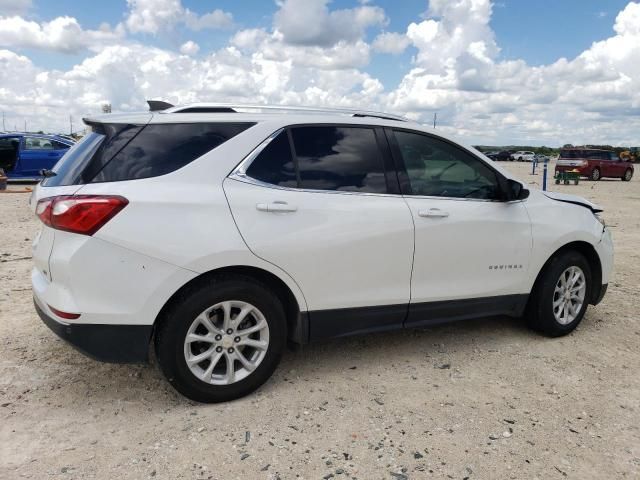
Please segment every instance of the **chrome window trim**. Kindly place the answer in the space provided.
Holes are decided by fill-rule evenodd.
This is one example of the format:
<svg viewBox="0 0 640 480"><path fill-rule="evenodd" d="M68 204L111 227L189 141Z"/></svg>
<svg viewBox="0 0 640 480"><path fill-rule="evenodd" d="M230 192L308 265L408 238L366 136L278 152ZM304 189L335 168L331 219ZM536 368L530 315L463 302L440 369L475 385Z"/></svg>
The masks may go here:
<svg viewBox="0 0 640 480"><path fill-rule="evenodd" d="M394 197L408 199L422 199L441 200L464 201L500 203L509 203L522 202L523 200L506 201L490 199L482 199L436 196L425 196L379 193L350 191L332 190L307 189L281 186L272 184L255 179L243 173L235 172L227 177L232 180L274 190L296 192L313 193L353 195L387 197Z"/></svg>
<svg viewBox="0 0 640 480"><path fill-rule="evenodd" d="M247 155L236 167L231 173L228 177L233 177L237 175L242 176L246 176L246 172L247 170L258 155L268 146L270 142L278 136L281 132L285 131L286 127L284 127L277 130L264 140Z"/></svg>
<svg viewBox="0 0 640 480"><path fill-rule="evenodd" d="M293 187L285 187L261 181L247 175L246 171L261 152L281 133L285 131L287 127L284 127L277 130L264 140L245 157L228 176L227 178L249 184L275 190L297 192L339 194L369 196L387 197L410 198L440 200L467 201L502 203L513 203L492 199L480 199L453 197L409 195L381 193L333 190L310 189Z"/></svg>

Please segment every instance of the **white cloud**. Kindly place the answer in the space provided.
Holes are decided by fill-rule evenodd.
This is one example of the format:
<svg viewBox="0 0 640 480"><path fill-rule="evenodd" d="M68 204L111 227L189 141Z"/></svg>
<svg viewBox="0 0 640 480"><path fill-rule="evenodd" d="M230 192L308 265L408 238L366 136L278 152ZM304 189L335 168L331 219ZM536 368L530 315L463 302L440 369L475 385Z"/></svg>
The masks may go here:
<svg viewBox="0 0 640 480"><path fill-rule="evenodd" d="M551 65L530 68L523 60L503 61L498 59L499 50L489 25L491 6L488 0L458 0L451 2L431 0L427 19L408 26L407 35L418 50L412 70L405 76L398 87L386 96L388 108L427 119L436 111L445 122L444 129L464 136L478 143L498 143L502 140L553 144L574 143L605 143L638 144L640 104L640 4L632 2L618 15L614 27L616 35L594 44L573 60L560 59Z"/></svg>
<svg viewBox="0 0 640 480"><path fill-rule="evenodd" d="M274 17L274 27L281 33L284 42L295 45L330 47L341 42L354 42L362 39L366 30L371 27L384 25L386 21L384 10L379 7L364 5L355 8L330 11L328 7L329 0L284 0Z"/></svg>
<svg viewBox="0 0 640 480"><path fill-rule="evenodd" d="M84 30L75 18L66 16L56 18L48 22L39 23L26 20L18 16L11 17L0 17L0 47L19 48L37 48L71 53L87 48L117 42L123 38L123 32L121 26L113 30L107 25L98 30Z"/></svg>
<svg viewBox="0 0 640 480"><path fill-rule="evenodd" d="M142 32L147 33L156 33L161 29L173 24L183 15L183 9L180 0L127 0L130 11L126 19L127 28L134 33Z"/></svg>
<svg viewBox="0 0 640 480"><path fill-rule="evenodd" d="M588 143L639 144L640 119L640 2L631 2L617 16L610 37L596 42L576 57L534 67L521 60L502 60L490 23L491 7L489 0L432 0L425 17L409 24L405 33L380 33L370 45L366 42L366 29L384 25L384 12L355 13L359 7L347 10L350 19L360 25L327 41L325 32L335 30L334 19L326 1L314 1L308 9L319 6L320 24L307 37L274 21L273 29L249 28L236 32L225 47L212 52L199 52L195 41L182 44L180 53L106 37L97 40L71 21L58 29L63 32L80 32L76 35L44 33L46 23L24 22L18 29L0 23L0 40L15 48L33 45L65 51L77 49L79 45L107 45L67 71L40 69L26 57L7 50L0 51L0 104L10 118L28 119L29 124L46 130L66 128L69 112L76 117L99 113L101 103L110 102L115 110L145 109L145 98L162 98L175 103L198 101L227 101L338 106L388 110L428 122L437 110L441 128L475 143L496 144L516 142L553 145ZM409 43L415 50L411 67L397 85L386 85L365 71L372 56L377 52L402 53ZM176 24L158 17L139 18L146 31L159 31ZM280 11L293 3L283 2Z"/></svg>
<svg viewBox="0 0 640 480"><path fill-rule="evenodd" d="M181 0L127 0L129 12L125 22L130 32L135 33L150 33L155 34L165 29L170 29L179 24L185 24L189 29L194 30L228 28L234 23L232 15L219 9L200 15L182 6Z"/></svg>
<svg viewBox="0 0 640 480"><path fill-rule="evenodd" d="M182 44L180 48L180 52L186 55L192 56L197 54L200 48L198 44L190 40Z"/></svg>
<svg viewBox="0 0 640 480"><path fill-rule="evenodd" d="M408 36L400 33L390 32L385 32L378 35L374 40L372 46L375 51L383 53L387 53L397 55L405 51L408 46L410 45L411 41Z"/></svg>
<svg viewBox="0 0 640 480"><path fill-rule="evenodd" d="M640 3L631 2L617 15L614 27L614 30L621 35L640 35Z"/></svg>
<svg viewBox="0 0 640 480"><path fill-rule="evenodd" d="M0 15L9 16L17 15L21 15L27 13L32 7L32 0L0 0Z"/></svg>
<svg viewBox="0 0 640 480"><path fill-rule="evenodd" d="M230 13L217 9L205 14L199 16L187 8L184 13L185 17L185 22L188 28L192 30L197 31L204 29L222 29L231 27L233 24L233 17Z"/></svg>
<svg viewBox="0 0 640 480"><path fill-rule="evenodd" d="M246 54L234 47L225 48L199 59L143 45L131 44L107 47L67 71L37 69L27 58L5 50L0 50L0 105L6 108L10 124L12 118L27 119L31 128L49 130L63 130L67 127L69 114L79 117L98 114L102 103L111 103L115 111L144 110L147 98L162 98L177 104L198 101L225 101L355 106L365 103L383 91L380 82L355 69L329 70L312 67L294 67L291 60L271 60L261 52Z"/></svg>

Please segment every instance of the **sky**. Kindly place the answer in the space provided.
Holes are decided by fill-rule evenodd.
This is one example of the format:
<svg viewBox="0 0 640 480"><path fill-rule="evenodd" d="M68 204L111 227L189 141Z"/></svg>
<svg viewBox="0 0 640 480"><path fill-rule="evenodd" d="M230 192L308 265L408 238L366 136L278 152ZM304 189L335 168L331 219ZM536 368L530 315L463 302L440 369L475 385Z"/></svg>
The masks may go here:
<svg viewBox="0 0 640 480"><path fill-rule="evenodd" d="M539 145L588 144L640 145L640 2L615 0L329 0L114 0L107 2L68 0L0 0L0 109L4 114L4 128L68 132L70 116L78 130L83 116L99 114L104 103L110 103L114 112L146 110L145 99L161 99L176 104L202 101L360 108L400 114L428 124L437 111L439 129L469 143L488 145Z"/></svg>

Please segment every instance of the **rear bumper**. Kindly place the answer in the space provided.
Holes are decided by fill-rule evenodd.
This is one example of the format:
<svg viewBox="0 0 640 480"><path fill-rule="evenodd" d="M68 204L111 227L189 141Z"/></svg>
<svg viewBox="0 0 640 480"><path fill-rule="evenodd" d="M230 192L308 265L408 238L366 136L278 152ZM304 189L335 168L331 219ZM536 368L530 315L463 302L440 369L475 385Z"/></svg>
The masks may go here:
<svg viewBox="0 0 640 480"><path fill-rule="evenodd" d="M591 168L587 166L583 167L573 166L568 166L556 165L555 170L557 172L564 172L566 171L577 172L582 176L589 176Z"/></svg>
<svg viewBox="0 0 640 480"><path fill-rule="evenodd" d="M114 363L142 363L148 360L148 351L152 330L152 325L116 325L94 324L68 324L57 320L45 312L34 297L34 303L36 311L42 320L54 333L84 354L96 360Z"/></svg>

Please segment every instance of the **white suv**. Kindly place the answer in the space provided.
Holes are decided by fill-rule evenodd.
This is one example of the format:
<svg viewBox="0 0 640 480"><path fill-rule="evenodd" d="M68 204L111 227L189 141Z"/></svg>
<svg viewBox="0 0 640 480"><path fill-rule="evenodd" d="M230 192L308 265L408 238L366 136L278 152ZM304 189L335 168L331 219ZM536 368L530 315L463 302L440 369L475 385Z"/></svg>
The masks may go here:
<svg viewBox="0 0 640 480"><path fill-rule="evenodd" d="M511 155L513 160L531 162L534 160L535 156L534 152L528 151L517 151Z"/></svg>
<svg viewBox="0 0 640 480"><path fill-rule="evenodd" d="M248 394L270 378L288 341L300 344L347 335L426 326L442 322L495 315L526 316L530 326L549 336L567 335L581 322L588 304L598 304L606 290L612 266L612 244L609 231L597 216L600 209L582 198L525 189L519 181L474 149L459 144L433 130L398 117L368 112L251 108L214 104L199 104L131 115L110 115L84 120L92 131L62 159L35 190L31 204L44 226L34 242L33 292L38 315L56 333L96 360L119 362L147 361L152 341L159 364L172 386L191 399L206 402L226 401Z"/></svg>

